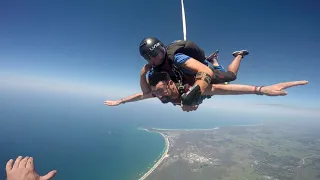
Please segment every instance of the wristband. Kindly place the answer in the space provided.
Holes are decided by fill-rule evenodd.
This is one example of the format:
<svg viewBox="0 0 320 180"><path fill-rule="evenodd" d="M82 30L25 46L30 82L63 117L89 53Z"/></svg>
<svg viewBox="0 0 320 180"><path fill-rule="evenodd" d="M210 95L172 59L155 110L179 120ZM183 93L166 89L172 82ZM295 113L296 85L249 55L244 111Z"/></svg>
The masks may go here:
<svg viewBox="0 0 320 180"><path fill-rule="evenodd" d="M203 72L199 72L196 74L196 78L194 79L199 80L203 80L208 84L210 84L212 80L212 79L207 73Z"/></svg>
<svg viewBox="0 0 320 180"><path fill-rule="evenodd" d="M259 94L262 95L263 95L263 92L261 92L262 87L263 87L265 86L261 86L259 89Z"/></svg>
<svg viewBox="0 0 320 180"><path fill-rule="evenodd" d="M255 89L254 90L255 94L259 95L263 95L262 91L261 93L261 88L265 86L255 86Z"/></svg>

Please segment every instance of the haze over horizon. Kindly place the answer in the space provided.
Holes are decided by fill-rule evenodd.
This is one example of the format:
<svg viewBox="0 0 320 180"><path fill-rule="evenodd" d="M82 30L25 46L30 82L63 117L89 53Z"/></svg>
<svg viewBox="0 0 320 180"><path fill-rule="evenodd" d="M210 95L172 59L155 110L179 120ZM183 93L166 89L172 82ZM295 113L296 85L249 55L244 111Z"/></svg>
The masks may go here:
<svg viewBox="0 0 320 180"><path fill-rule="evenodd" d="M19 3L5 2L0 8L0 22L3 26L0 30L0 80L1 91L6 93L19 91L42 92L66 94L77 94L89 97L101 97L101 107L106 99L113 100L139 92L139 73L145 61L139 56L138 45L141 39L148 36L156 36L166 44L174 40L183 38L180 1L163 1L150 4L145 0L129 1L64 1L60 0L53 2L33 0ZM311 112L317 116L320 105L319 98L318 68L320 64L317 51L320 47L320 24L320 14L317 10L319 3L311 0L303 1L294 1L289 4L279 1L259 2L250 0L239 2L234 0L224 1L204 1L197 3L185 0L185 7L187 23L187 39L194 41L209 54L216 49L220 49L220 63L227 67L233 58L231 53L236 50L247 49L250 53L242 62L236 84L267 85L285 81L308 80L309 85L288 89L289 95L284 97L265 97L248 95L242 96L218 96L206 101L201 107L211 107L218 108L216 101L225 105L219 108L230 111L230 104L236 104L244 110L247 105L251 108L261 109L267 113L276 108L290 109L287 114L297 111L303 116L309 116ZM165 107L156 100L149 100L145 102L137 102L146 107L151 101L153 106L170 110L171 106ZM203 113L200 108L196 114ZM254 109L246 111L254 113ZM264 104L263 108L258 104Z"/></svg>

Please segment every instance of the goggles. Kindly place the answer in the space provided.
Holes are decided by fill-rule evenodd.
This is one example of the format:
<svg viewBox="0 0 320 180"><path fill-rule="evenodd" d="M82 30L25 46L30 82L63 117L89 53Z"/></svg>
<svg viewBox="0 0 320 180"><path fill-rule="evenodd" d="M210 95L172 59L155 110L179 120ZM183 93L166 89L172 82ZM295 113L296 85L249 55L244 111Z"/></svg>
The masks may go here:
<svg viewBox="0 0 320 180"><path fill-rule="evenodd" d="M148 61L151 61L152 56L153 58L158 56L160 54L158 53L164 52L162 48L163 47L160 47L156 48L153 50L143 55L143 58Z"/></svg>

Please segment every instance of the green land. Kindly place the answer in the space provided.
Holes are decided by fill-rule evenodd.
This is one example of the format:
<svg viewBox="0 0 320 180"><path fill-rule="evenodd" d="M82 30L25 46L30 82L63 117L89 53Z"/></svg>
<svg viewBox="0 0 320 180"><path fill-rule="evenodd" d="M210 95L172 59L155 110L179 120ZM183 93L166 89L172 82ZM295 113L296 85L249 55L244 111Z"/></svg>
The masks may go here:
<svg viewBox="0 0 320 180"><path fill-rule="evenodd" d="M244 126L224 127L214 130L171 130L151 129L151 131L158 131L166 135L169 139L169 157L165 158L161 163L147 178L147 180L162 180L166 179L171 180L179 179L186 180L320 180L320 122L307 120L293 121L269 121L257 126Z"/></svg>

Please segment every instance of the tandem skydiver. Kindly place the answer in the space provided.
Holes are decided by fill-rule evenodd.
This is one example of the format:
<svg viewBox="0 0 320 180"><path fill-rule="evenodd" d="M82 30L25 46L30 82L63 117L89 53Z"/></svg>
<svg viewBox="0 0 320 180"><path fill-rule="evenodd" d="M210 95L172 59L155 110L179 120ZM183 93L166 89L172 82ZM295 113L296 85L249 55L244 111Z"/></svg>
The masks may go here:
<svg viewBox="0 0 320 180"><path fill-rule="evenodd" d="M151 91L151 89L147 82L146 75L150 76L154 72L164 71L168 73L171 79L175 82L182 81L183 84L188 83L189 85L192 80L195 84L199 85L201 94L203 93L205 88L210 84L216 84L234 81L237 77L238 72L242 58L249 54L249 52L245 50L233 52L235 58L229 66L227 71L223 71L215 69L212 64L207 59L203 50L192 41L188 40L185 41L181 40L176 41L165 47L161 41L154 37L150 37L142 40L139 47L140 54L148 63L142 69L140 73L140 86L144 96L148 96ZM186 105L181 108L185 111L194 110L198 109L198 105L188 106ZM152 65L151 71L147 69Z"/></svg>
<svg viewBox="0 0 320 180"><path fill-rule="evenodd" d="M211 54L210 56L206 57L204 51L191 41L185 41L181 40L175 41L166 47L156 38L152 37L150 38L146 38L141 41L139 48L140 54L148 63L142 69L140 75L140 86L142 90L142 93L137 93L117 101L105 101L104 103L111 106L120 104L121 103L136 101L152 98L152 94L146 78L146 75L150 76L155 71L164 71L168 72L171 78L177 81L177 77L181 79L185 82L194 80L196 73L189 70L185 67L196 69L200 72L202 71L212 73L210 74L216 78L213 78L211 83L221 83L233 81L236 79L240 64L242 58L250 53L246 50L236 51L232 53L235 58L229 66L227 71L217 63L215 67L211 62L215 63L216 53ZM196 110L198 105L191 107L183 106L183 111L188 111L192 109ZM202 81L201 79L197 79L198 83ZM206 74L202 74L204 78ZM203 81L202 84L206 85ZM163 101L161 102L165 103L167 102ZM183 67L184 65L188 66ZM197 76L198 78L202 77Z"/></svg>
<svg viewBox="0 0 320 180"><path fill-rule="evenodd" d="M137 93L124 98L122 98L118 100L108 100L104 101L104 104L110 106L115 106L129 102L132 102L139 101L155 97L155 95L150 92L145 93L145 94L141 92L142 93ZM217 70L216 73L219 72L227 72L222 65L219 64L218 59L218 55L219 51L217 51L206 57L207 64L213 69ZM184 106L181 108L185 111L196 110L198 105L193 107ZM236 57L234 60L234 61L238 61L239 59L239 57L237 57L237 54L240 54L244 52L241 51L237 51L232 54ZM148 71L152 68L151 64L147 64L144 69L147 71ZM229 69L234 69L234 64L236 63L231 63L231 66L230 64ZM245 52L243 53L248 54L246 50ZM232 76L233 78L233 75L229 75L229 77ZM164 100L161 102L166 103ZM229 80L232 80L232 78L229 78ZM145 74L144 71L143 74ZM185 76L184 76L182 77L187 77Z"/></svg>
<svg viewBox="0 0 320 180"><path fill-rule="evenodd" d="M165 47L161 41L154 37L150 37L142 40L139 47L140 54L148 63L142 69L140 75L140 86L143 93L148 94L151 90L146 78L147 72L150 76L153 72L164 71L168 73L171 79L175 81L183 80L186 81L193 80L196 76L195 83L199 85L202 94L204 90L209 84L214 84L235 81L240 65L241 59L245 56L249 54L249 52L245 50L233 52L235 58L228 68L229 69L225 72L214 69L212 64L207 59L203 50L192 41L187 40L187 41L180 40L172 43ZM153 65L150 71L150 65Z"/></svg>

